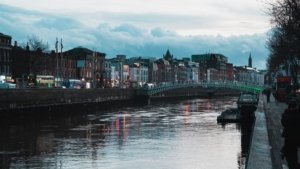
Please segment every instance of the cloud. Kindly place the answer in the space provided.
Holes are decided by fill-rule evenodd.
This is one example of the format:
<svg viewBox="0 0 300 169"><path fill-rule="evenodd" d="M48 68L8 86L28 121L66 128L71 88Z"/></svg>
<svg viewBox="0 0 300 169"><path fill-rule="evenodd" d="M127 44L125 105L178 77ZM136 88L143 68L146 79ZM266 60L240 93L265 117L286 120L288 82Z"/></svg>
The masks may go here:
<svg viewBox="0 0 300 169"><path fill-rule="evenodd" d="M142 29L129 24L123 24L121 25L120 25L116 27L113 28L112 31L121 33L125 33L129 35L127 36L132 36L134 37L139 36L143 36L143 32L145 32L145 30L142 30Z"/></svg>
<svg viewBox="0 0 300 169"><path fill-rule="evenodd" d="M40 27L43 28L55 28L57 31L62 30L70 30L76 29L81 27L82 25L81 23L73 19L64 17L60 18L56 17L42 17L44 18L40 18L35 24L35 25Z"/></svg>
<svg viewBox="0 0 300 169"><path fill-rule="evenodd" d="M222 0L184 0L186 1L158 0L145 1L137 0L84 0L67 0L63 1L59 0L46 0L42 1L36 0L28 0L24 1L16 0L2 0L1 3L17 6L20 8L25 8L29 11L32 9L40 11L44 13L50 13L64 16L74 18L84 24L95 27L101 22L108 22L114 26L125 24L137 25L141 28L147 28L160 27L168 30L172 30L182 35L187 35L206 34L215 35L220 34L228 36L234 34L243 34L267 31L268 27L268 17L262 12L266 5L263 1L259 0L254 1L252 0L226 0L226 2Z"/></svg>
<svg viewBox="0 0 300 169"><path fill-rule="evenodd" d="M168 31L170 30L165 30L159 27L155 28L154 28L150 31L152 36L156 37L160 37L173 36L179 36L175 33L177 32Z"/></svg>
<svg viewBox="0 0 300 169"><path fill-rule="evenodd" d="M151 26L145 26L129 21L132 15L124 16L128 19L120 19L116 22L111 23L106 20L99 21L97 26L91 26L75 18L71 17L33 11L16 8L0 4L0 24L1 22L0 32L10 35L16 40L20 42L26 42L27 38L32 35L36 35L44 41L49 43L50 48L54 50L54 46L56 37L63 39L64 45L64 49L67 50L79 46L83 46L106 53L108 58L113 57L118 54L124 54L129 57L138 56L145 56L161 58L168 48L176 58L189 57L193 54L212 53L221 53L228 57L228 60L235 65L246 65L251 51L253 61L253 65L258 68L265 68L265 61L269 51L264 47L267 37L266 33L262 33L250 35L244 35L226 36L197 35L183 36L174 30L167 27L158 26L154 24ZM151 18L144 17L151 23ZM136 19L136 21L141 20L144 16ZM173 18L165 16L165 20ZM175 23L176 16L172 19ZM185 16L182 16L183 20L186 20ZM117 17L116 14L111 18ZM170 19L167 23L171 23Z"/></svg>

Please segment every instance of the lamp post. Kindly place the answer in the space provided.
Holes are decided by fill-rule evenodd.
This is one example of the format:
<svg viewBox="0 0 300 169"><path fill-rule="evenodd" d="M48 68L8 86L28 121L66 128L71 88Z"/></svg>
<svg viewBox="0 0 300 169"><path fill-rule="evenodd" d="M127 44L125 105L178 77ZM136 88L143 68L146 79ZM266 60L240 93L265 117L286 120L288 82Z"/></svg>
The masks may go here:
<svg viewBox="0 0 300 169"><path fill-rule="evenodd" d="M56 41L55 45L56 51L56 70L55 68L56 72L55 71L56 74L56 79L55 77L56 84L55 84L57 88L58 86L58 39L56 36Z"/></svg>
<svg viewBox="0 0 300 169"><path fill-rule="evenodd" d="M139 72L140 80L140 84L142 87L142 76L141 63L140 63L139 68Z"/></svg>
<svg viewBox="0 0 300 169"><path fill-rule="evenodd" d="M121 59L119 60L120 66L120 80L119 87L122 88L123 88L123 60Z"/></svg>
<svg viewBox="0 0 300 169"><path fill-rule="evenodd" d="M60 74L61 78L60 81L62 79L63 75L63 57L62 48L63 50L62 37L61 39L61 44L60 42L61 46L61 52L60 50L61 54L61 56L60 63L61 61L60 66Z"/></svg>
<svg viewBox="0 0 300 169"><path fill-rule="evenodd" d="M94 50L92 58L92 79L93 83L92 81L93 88L97 88L96 87L95 75L96 77L95 68L96 70L95 66L96 68L95 62L97 59L96 60L97 54L97 53L95 49Z"/></svg>

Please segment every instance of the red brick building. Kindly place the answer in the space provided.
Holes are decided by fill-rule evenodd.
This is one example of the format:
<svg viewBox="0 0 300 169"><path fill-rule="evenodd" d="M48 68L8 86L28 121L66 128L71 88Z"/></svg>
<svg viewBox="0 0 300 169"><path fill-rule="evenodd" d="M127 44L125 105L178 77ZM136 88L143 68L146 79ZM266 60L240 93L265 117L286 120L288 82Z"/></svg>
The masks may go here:
<svg viewBox="0 0 300 169"><path fill-rule="evenodd" d="M8 35L3 35L5 34L0 33L0 75L10 76L11 74L11 65L12 61L11 56L11 49L12 51L11 41L12 37Z"/></svg>

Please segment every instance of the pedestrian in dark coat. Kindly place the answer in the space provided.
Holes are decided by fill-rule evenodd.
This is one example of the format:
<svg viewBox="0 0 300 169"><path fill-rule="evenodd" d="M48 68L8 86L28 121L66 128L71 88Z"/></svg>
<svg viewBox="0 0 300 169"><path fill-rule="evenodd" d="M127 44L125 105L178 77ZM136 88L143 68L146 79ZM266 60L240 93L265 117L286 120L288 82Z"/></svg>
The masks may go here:
<svg viewBox="0 0 300 169"><path fill-rule="evenodd" d="M297 147L299 146L300 138L300 116L299 109L297 109L297 101L293 100L291 102L290 100L288 107L284 112L282 116L281 121L282 125L284 128L282 135L285 139L285 141L284 145L282 149L283 156L286 158L289 168L290 169L300 169L300 166L297 160L298 160L297 151Z"/></svg>
<svg viewBox="0 0 300 169"><path fill-rule="evenodd" d="M267 88L265 92L266 93L267 101L268 102L270 102L271 89L269 88Z"/></svg>

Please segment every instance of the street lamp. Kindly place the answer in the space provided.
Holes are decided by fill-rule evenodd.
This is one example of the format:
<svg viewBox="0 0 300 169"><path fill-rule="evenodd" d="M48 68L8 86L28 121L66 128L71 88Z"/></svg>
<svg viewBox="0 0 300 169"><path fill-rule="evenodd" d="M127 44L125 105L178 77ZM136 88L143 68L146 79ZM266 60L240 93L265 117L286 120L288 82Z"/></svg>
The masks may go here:
<svg viewBox="0 0 300 169"><path fill-rule="evenodd" d="M62 79L60 79L62 83L63 71L63 55L62 48L63 50L62 37L61 39L61 44L60 42L61 48L61 56L60 63L61 61L60 66L60 71L61 73L60 74L60 78Z"/></svg>
<svg viewBox="0 0 300 169"><path fill-rule="evenodd" d="M96 73L95 72L95 62L97 54L95 48L93 53L92 60L92 82L93 88L96 88L95 77Z"/></svg>
<svg viewBox="0 0 300 169"><path fill-rule="evenodd" d="M55 45L56 51L56 78L55 79L56 83L55 84L57 88L58 86L58 39L56 36L56 41Z"/></svg>

